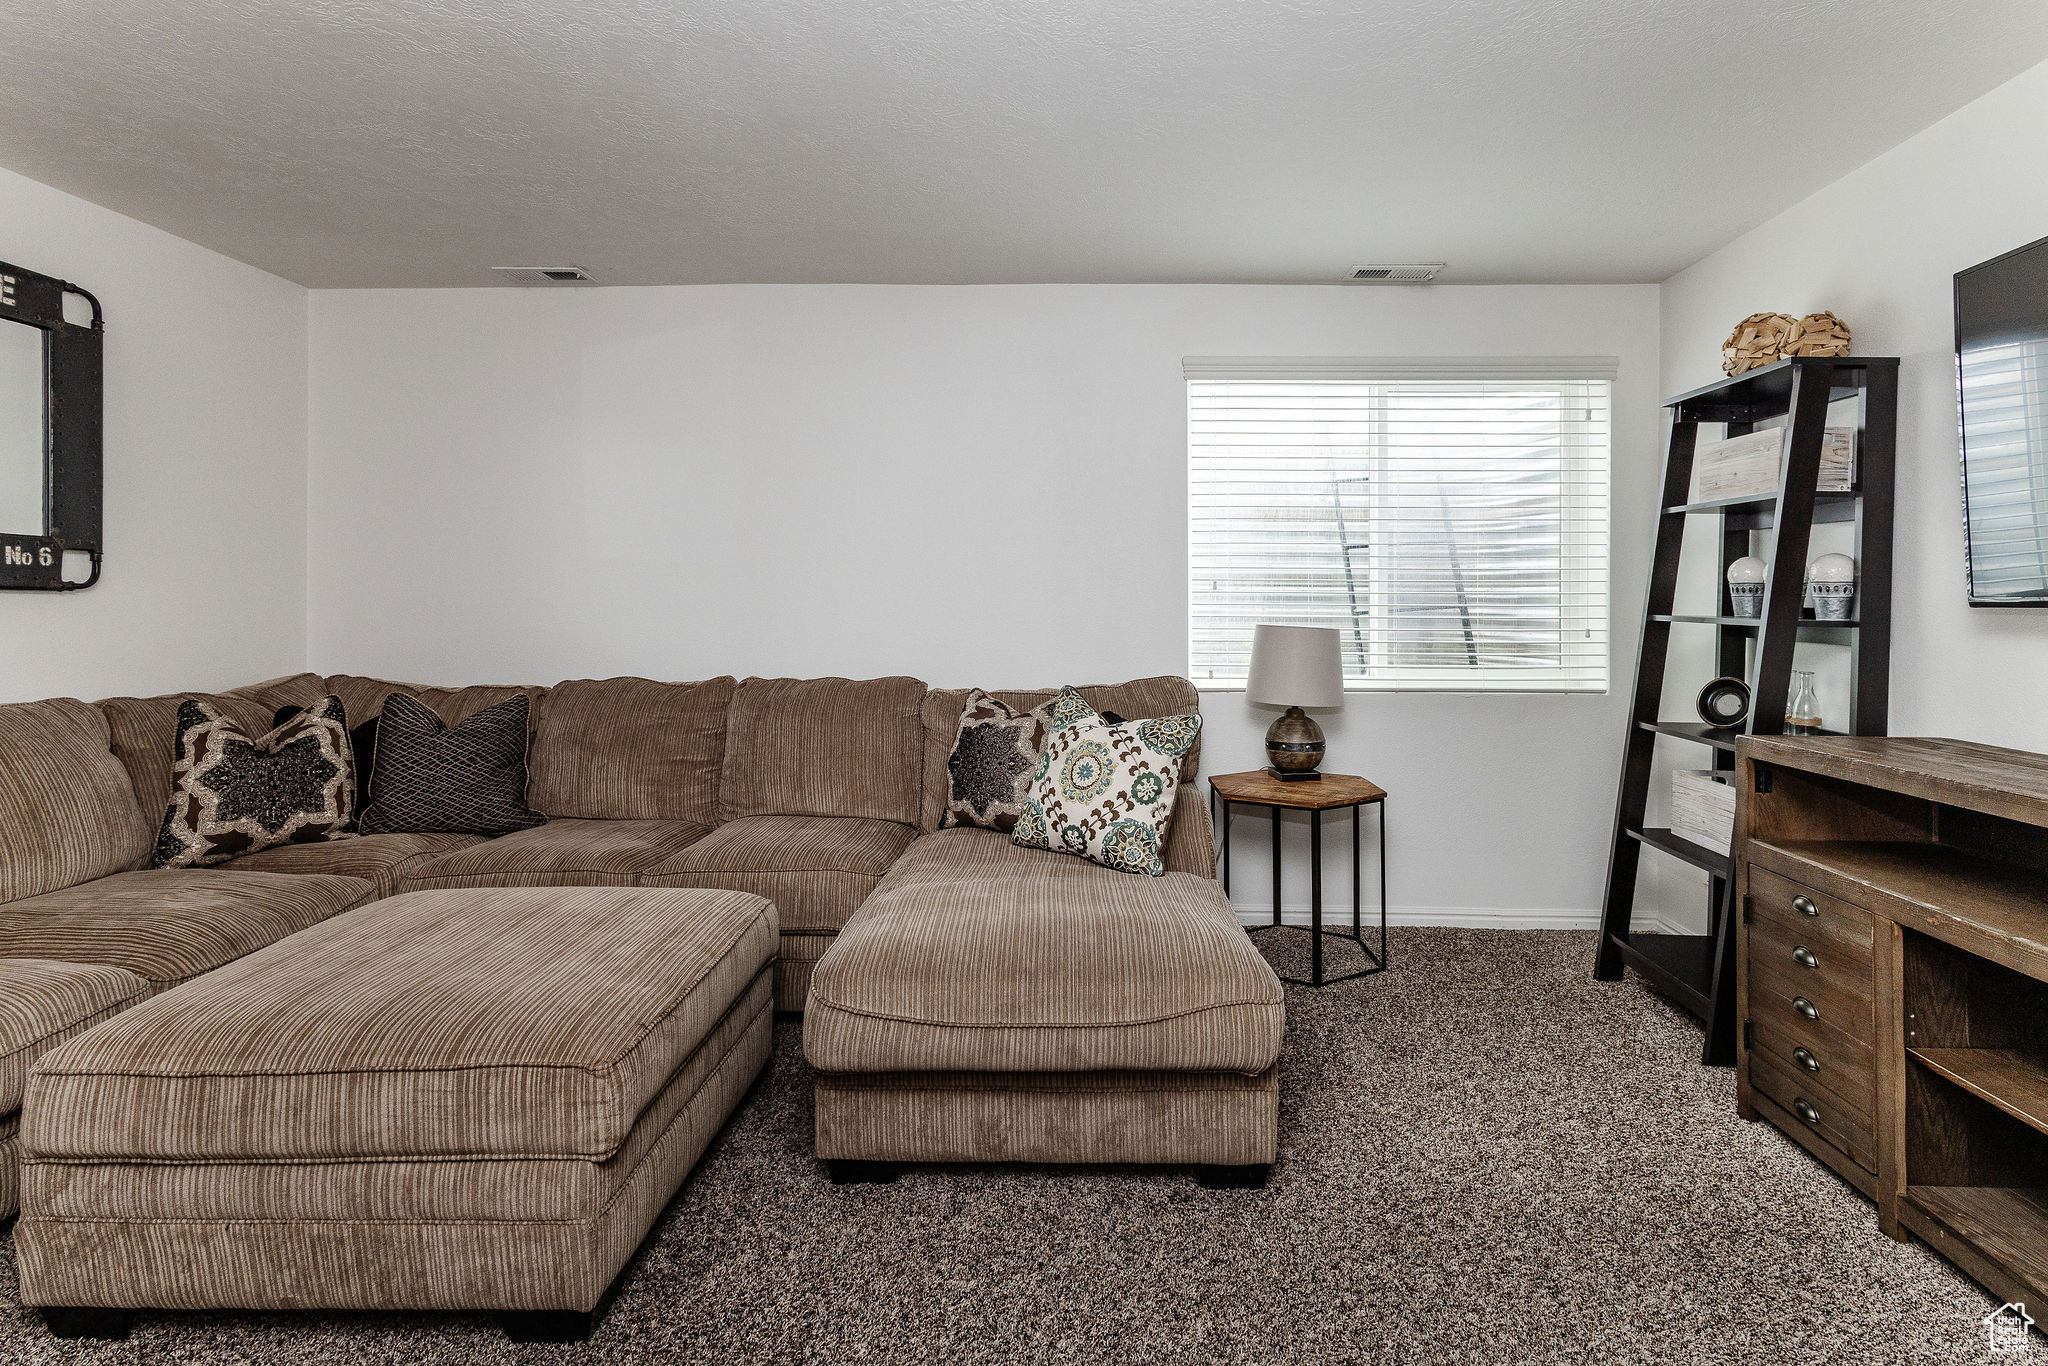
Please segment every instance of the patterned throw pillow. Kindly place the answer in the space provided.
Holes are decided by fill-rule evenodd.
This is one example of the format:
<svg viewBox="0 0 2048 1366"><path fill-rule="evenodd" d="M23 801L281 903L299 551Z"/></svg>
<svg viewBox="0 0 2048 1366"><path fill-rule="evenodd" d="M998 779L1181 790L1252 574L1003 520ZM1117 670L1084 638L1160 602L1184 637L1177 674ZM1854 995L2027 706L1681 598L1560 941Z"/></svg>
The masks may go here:
<svg viewBox="0 0 2048 1366"><path fill-rule="evenodd" d="M1015 844L1075 854L1120 871L1157 876L1164 875L1163 852L1180 777L1181 760L1198 736L1202 718L1196 713L1111 725L1092 713L1054 732L1038 765L1012 836Z"/></svg>
<svg viewBox="0 0 2048 1366"><path fill-rule="evenodd" d="M395 692L385 702L377 734L369 803L358 821L361 833L436 832L497 836L542 825L546 819L525 804L529 700L523 694L479 710L451 729L424 703Z"/></svg>
<svg viewBox="0 0 2048 1366"><path fill-rule="evenodd" d="M1020 713L977 687L968 691L948 765L950 784L948 803L940 822L942 828L973 827L1009 832L1015 826L1026 788L1050 730L1048 713L1051 703Z"/></svg>
<svg viewBox="0 0 2048 1366"><path fill-rule="evenodd" d="M179 705L174 743L173 789L151 860L152 867L204 867L283 844L314 842L341 837L355 810L354 760L341 699L332 696L255 740L245 735L207 702L188 698Z"/></svg>

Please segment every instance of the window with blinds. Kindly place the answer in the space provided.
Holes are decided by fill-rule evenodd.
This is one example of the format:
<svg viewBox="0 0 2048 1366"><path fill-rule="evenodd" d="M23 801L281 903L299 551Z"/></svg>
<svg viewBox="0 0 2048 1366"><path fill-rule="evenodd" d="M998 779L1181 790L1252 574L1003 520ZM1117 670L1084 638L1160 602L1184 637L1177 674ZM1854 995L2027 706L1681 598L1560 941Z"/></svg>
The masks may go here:
<svg viewBox="0 0 2048 1366"><path fill-rule="evenodd" d="M1191 360L1187 362L1190 465L1190 674L1199 687L1240 688L1246 679L1254 627L1263 622L1339 629L1347 687L1356 690L1602 692L1609 686L1609 493L1611 360L1369 363Z"/></svg>

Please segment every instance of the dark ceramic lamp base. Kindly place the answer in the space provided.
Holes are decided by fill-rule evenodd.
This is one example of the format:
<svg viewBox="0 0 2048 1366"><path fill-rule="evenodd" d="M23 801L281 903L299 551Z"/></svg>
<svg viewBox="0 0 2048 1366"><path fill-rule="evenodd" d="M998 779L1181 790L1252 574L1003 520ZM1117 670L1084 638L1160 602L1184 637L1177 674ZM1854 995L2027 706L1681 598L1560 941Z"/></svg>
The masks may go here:
<svg viewBox="0 0 2048 1366"><path fill-rule="evenodd" d="M1325 738L1320 726L1299 707L1289 707L1269 728L1265 740L1270 766L1265 770L1270 776L1282 782L1315 781L1322 777L1319 770L1325 751Z"/></svg>

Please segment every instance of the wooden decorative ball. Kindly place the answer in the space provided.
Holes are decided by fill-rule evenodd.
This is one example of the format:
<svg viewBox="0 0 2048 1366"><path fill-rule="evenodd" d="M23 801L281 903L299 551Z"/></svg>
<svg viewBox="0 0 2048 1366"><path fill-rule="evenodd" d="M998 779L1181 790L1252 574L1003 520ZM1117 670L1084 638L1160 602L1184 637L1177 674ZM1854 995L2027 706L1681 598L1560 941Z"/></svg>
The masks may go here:
<svg viewBox="0 0 2048 1366"><path fill-rule="evenodd" d="M1851 354L1851 332L1849 326L1830 311L1809 314L1798 320L1791 338L1784 349L1784 355L1791 356L1823 357L1844 356Z"/></svg>
<svg viewBox="0 0 2048 1366"><path fill-rule="evenodd" d="M1738 323L1725 342L1722 351L1724 372L1731 376L1777 362L1787 354L1785 349L1799 325L1791 316L1777 313L1755 313Z"/></svg>

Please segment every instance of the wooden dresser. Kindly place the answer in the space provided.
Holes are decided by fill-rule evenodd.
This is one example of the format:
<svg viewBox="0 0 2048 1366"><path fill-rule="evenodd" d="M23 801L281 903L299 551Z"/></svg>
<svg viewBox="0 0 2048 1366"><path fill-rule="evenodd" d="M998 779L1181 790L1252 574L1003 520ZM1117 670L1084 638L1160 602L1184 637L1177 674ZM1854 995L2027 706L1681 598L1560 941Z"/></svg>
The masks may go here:
<svg viewBox="0 0 2048 1366"><path fill-rule="evenodd" d="M1876 1203L1880 1227L1897 1239L1914 1233L2005 1300L2048 1305L2048 757L1950 740L1891 737L1745 737L1737 746L1738 1102L1744 1117L1770 1120Z"/></svg>

